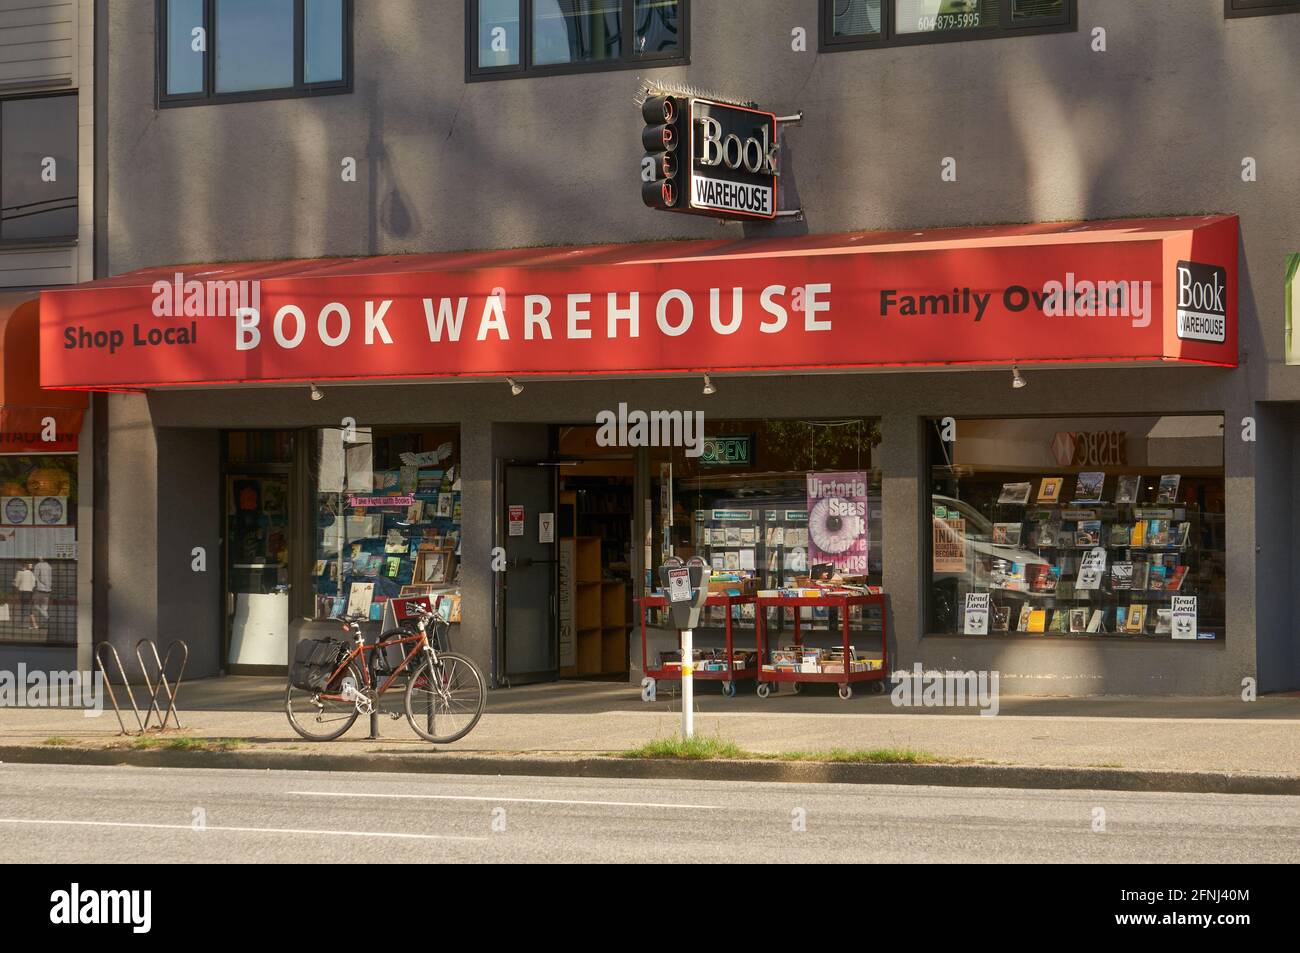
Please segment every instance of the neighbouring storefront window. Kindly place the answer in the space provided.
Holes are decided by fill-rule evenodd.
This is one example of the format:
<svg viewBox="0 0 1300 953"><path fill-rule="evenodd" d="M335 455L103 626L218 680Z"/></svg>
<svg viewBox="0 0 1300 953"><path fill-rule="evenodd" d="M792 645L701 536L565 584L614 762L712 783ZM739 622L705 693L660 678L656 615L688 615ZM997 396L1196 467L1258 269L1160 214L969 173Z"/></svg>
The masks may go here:
<svg viewBox="0 0 1300 953"><path fill-rule="evenodd" d="M948 419L929 422L931 535L930 632L941 634L1213 640L1225 637L1225 552L1223 424L1222 416L1144 416L1105 418Z"/></svg>
<svg viewBox="0 0 1300 953"><path fill-rule="evenodd" d="M316 433L312 474L315 529L314 560L310 568L317 619L357 614L381 622L387 602L393 597L417 594L445 594L441 610L453 621L459 621L460 546L462 521L459 464L460 441L458 427L434 426L423 428L327 428Z"/></svg>
<svg viewBox="0 0 1300 953"><path fill-rule="evenodd" d="M76 643L77 615L77 458L75 454L43 455L0 455L0 582L3 586L3 599L0 603L0 640L70 645Z"/></svg>

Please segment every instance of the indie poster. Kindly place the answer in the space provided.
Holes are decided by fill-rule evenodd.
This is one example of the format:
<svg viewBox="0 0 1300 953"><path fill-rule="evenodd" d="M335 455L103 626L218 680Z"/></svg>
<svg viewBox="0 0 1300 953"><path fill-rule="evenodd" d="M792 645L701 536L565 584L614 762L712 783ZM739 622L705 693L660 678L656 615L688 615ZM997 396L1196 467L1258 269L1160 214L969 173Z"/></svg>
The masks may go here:
<svg viewBox="0 0 1300 953"><path fill-rule="evenodd" d="M865 471L807 473L807 495L809 536L807 564L810 568L819 564L831 564L840 575L866 575L868 571L868 477Z"/></svg>

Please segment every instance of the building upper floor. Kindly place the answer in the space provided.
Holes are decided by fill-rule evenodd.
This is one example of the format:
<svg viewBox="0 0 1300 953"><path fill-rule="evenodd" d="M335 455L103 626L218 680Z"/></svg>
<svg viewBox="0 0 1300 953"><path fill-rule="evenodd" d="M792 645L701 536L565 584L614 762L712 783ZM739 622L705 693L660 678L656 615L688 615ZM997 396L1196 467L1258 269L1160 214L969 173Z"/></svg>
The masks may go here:
<svg viewBox="0 0 1300 953"><path fill-rule="evenodd" d="M32 289L72 283L93 277L93 130L94 0L0 0L0 287Z"/></svg>
<svg viewBox="0 0 1300 953"><path fill-rule="evenodd" d="M108 274L169 263L387 254L464 249L1208 213L1238 213L1248 266L1243 273L1243 350L1281 362L1285 255L1296 247L1300 181L1293 173L1300 120L1300 0L671 0L144 0L113 5L98 35L105 66ZM740 226L650 210L641 201L642 118L633 100L645 81L680 84L805 118L782 132L781 206L802 209L802 219Z"/></svg>

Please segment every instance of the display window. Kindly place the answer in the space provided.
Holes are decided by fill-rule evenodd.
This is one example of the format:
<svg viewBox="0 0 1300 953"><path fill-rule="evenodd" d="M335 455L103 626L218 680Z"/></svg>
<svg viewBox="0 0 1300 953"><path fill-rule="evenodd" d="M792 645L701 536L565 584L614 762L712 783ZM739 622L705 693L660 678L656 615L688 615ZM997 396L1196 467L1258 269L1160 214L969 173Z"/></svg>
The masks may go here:
<svg viewBox="0 0 1300 953"><path fill-rule="evenodd" d="M316 432L311 479L315 523L313 563L309 566L315 598L315 617L324 619L357 614L376 622L384 620L387 603L395 597L419 594L445 595L440 610L452 621L459 621L460 546L462 525L459 427L432 426L423 428L328 428Z"/></svg>
<svg viewBox="0 0 1300 953"><path fill-rule="evenodd" d="M73 454L0 454L0 587L0 640L70 646L76 643L77 615L77 456Z"/></svg>
<svg viewBox="0 0 1300 953"><path fill-rule="evenodd" d="M646 592L658 587L658 568L666 558L700 556L711 567L710 590L748 600L736 605L707 605L697 643L709 654L710 639L719 642L730 612L732 632L754 631L756 608L752 596L797 592L819 584L852 587L860 591L882 585L883 525L880 469L874 465L880 438L879 421L867 418L826 420L756 420L708 421L701 446L650 450L652 537L645 544ZM795 612L799 612L803 641L838 632L835 611L821 605L768 610L766 624L774 650L788 642ZM663 659L672 660L675 646L665 646ZM704 665L724 663L715 657L704 657ZM854 611L854 627L861 625L861 614ZM650 619L666 628L666 619Z"/></svg>
<svg viewBox="0 0 1300 953"><path fill-rule="evenodd" d="M928 422L930 537L929 633L965 636L1087 638L1210 641L1225 638L1225 524L1222 416L1144 416L1092 418L944 419Z"/></svg>

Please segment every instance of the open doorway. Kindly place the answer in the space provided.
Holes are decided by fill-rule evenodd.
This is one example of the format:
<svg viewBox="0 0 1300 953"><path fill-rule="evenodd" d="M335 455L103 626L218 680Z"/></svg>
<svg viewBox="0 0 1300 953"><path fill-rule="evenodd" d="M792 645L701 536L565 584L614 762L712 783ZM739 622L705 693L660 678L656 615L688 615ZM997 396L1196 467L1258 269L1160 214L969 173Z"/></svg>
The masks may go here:
<svg viewBox="0 0 1300 953"><path fill-rule="evenodd" d="M555 436L556 457L565 463L559 469L559 509L557 521L560 545L559 639L560 677L626 679L628 671L628 641L632 620L635 457L625 448L598 447L595 426L558 427Z"/></svg>

